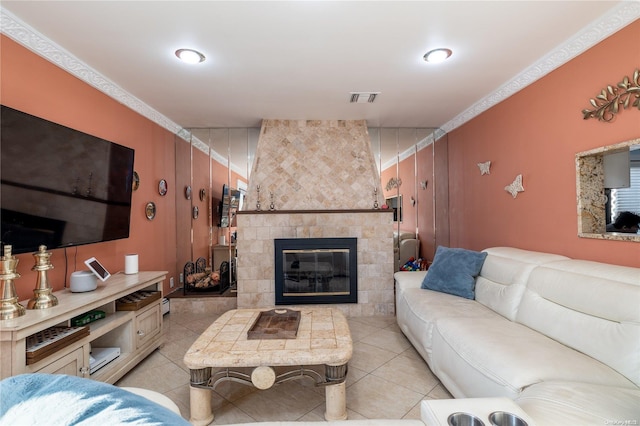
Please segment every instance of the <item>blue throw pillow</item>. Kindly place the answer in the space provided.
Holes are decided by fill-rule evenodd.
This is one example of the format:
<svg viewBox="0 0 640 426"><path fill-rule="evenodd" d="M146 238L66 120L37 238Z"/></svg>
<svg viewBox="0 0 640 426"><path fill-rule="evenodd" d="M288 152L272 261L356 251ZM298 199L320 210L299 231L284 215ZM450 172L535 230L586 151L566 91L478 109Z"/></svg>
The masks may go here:
<svg viewBox="0 0 640 426"><path fill-rule="evenodd" d="M428 271L422 283L421 288L442 292L470 299L475 299L475 278L479 275L485 259L488 253L456 248L450 248L438 246L433 262Z"/></svg>
<svg viewBox="0 0 640 426"><path fill-rule="evenodd" d="M57 374L32 373L13 376L0 381L0 424L20 425L24 424L37 425L85 425L89 424L102 425L123 425L128 424L150 426L191 426L188 422L176 413L148 399L115 386L86 378Z"/></svg>

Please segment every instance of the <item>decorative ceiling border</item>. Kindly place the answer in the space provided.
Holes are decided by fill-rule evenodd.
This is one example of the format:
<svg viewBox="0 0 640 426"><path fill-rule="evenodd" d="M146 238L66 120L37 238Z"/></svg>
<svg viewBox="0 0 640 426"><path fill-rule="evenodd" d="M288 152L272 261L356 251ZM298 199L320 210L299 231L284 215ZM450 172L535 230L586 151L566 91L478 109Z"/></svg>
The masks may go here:
<svg viewBox="0 0 640 426"><path fill-rule="evenodd" d="M448 133L544 76L629 24L640 18L640 2L631 0L622 2L536 62L492 93L486 96L440 127L443 133ZM60 46L49 39L5 9L0 9L0 31L20 44L109 96L164 128L179 136L184 134L182 127L129 93Z"/></svg>
<svg viewBox="0 0 640 426"><path fill-rule="evenodd" d="M122 88L79 59L62 47L49 39L5 9L0 9L0 28L1 32L18 43L100 91L191 144L195 148L210 156L224 166L229 166L228 160L213 150L210 151L208 145L191 134L189 130L184 128L171 120ZM232 168L241 175L245 174L241 168L232 164Z"/></svg>
<svg viewBox="0 0 640 426"><path fill-rule="evenodd" d="M572 37L497 89L494 93L489 94L458 115L448 122L441 126L441 130L448 133L541 78L631 23L640 18L640 2L635 1L625 1L594 21Z"/></svg>
<svg viewBox="0 0 640 426"><path fill-rule="evenodd" d="M27 24L5 9L0 9L0 28L1 32L26 48L30 50L119 102L164 128L180 136L182 127L149 106L141 100L129 93L63 48Z"/></svg>

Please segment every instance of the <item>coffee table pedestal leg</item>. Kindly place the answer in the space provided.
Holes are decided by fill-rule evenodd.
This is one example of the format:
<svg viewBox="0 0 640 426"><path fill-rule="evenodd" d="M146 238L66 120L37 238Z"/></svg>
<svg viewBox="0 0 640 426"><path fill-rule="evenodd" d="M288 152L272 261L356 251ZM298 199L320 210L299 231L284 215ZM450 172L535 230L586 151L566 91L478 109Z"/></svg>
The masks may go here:
<svg viewBox="0 0 640 426"><path fill-rule="evenodd" d="M327 421L342 420L347 420L346 401L346 381L347 365L345 364L340 366L326 366L326 379L328 383L337 382L334 384L327 384L325 390L326 407L325 418Z"/></svg>
<svg viewBox="0 0 640 426"><path fill-rule="evenodd" d="M212 396L212 392L210 388L200 386L206 386L211 375L211 367L202 369L190 370L191 375L190 394L190 423L195 426L205 426L210 424L214 418L211 402Z"/></svg>

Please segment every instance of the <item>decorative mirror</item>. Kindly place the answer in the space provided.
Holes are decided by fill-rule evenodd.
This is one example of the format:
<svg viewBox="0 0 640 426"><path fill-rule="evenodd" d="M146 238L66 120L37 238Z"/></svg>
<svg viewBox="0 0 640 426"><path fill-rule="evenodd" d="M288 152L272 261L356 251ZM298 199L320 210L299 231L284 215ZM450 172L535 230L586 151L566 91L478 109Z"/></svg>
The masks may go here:
<svg viewBox="0 0 640 426"><path fill-rule="evenodd" d="M616 219L624 212L629 212L633 215L640 215L640 138L583 152L576 154L577 191L578 209L578 233L579 237L640 242L640 234L633 232L633 227L615 228Z"/></svg>
<svg viewBox="0 0 640 426"><path fill-rule="evenodd" d="M155 218L156 212L156 206L154 202L148 202L145 207L145 214L148 220L152 220Z"/></svg>
<svg viewBox="0 0 640 426"><path fill-rule="evenodd" d="M168 185L166 180L165 179L161 179L159 182L158 187L158 192L161 196L165 196L168 190Z"/></svg>

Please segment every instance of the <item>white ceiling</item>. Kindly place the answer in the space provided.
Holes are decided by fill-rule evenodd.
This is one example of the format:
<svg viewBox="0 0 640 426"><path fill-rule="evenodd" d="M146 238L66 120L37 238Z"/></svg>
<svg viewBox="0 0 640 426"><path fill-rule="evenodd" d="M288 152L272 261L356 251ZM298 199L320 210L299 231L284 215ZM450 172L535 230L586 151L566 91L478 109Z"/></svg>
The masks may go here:
<svg viewBox="0 0 640 426"><path fill-rule="evenodd" d="M258 127L263 118L302 119L366 119L371 127L443 127L448 130L530 83L639 17L637 3L614 1L278 1L2 1L2 32L147 115L185 127ZM191 67L178 61L173 52L179 48L195 48L207 56L206 62ZM421 59L428 50L442 46L454 50L451 59L439 65L428 64ZM349 104L349 93L355 91L381 92L374 104Z"/></svg>

